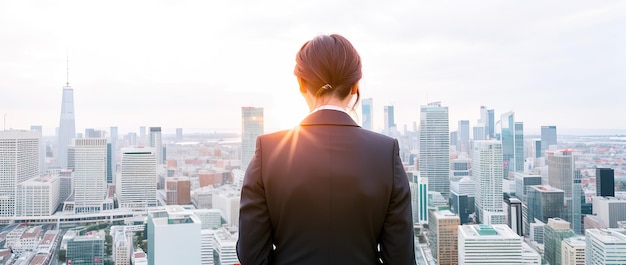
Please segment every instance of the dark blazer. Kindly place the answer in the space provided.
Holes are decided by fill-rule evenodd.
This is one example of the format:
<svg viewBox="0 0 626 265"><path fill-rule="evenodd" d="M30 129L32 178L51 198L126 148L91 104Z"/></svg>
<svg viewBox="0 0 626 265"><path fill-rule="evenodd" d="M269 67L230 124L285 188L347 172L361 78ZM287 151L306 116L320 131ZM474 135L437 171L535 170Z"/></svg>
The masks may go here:
<svg viewBox="0 0 626 265"><path fill-rule="evenodd" d="M239 236L237 252L242 265L255 264L415 264L414 239L409 186L407 177L400 159L397 140L359 127L347 113L334 110L320 110L311 114L295 129L260 136L257 140L255 154L245 174L240 203Z"/></svg>

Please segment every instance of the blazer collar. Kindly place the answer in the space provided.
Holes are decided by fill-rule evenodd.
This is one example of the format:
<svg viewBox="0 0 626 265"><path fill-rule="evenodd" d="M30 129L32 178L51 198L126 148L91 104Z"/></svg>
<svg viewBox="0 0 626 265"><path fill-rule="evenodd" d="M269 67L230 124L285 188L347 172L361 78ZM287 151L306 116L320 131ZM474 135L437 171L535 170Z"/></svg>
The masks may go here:
<svg viewBox="0 0 626 265"><path fill-rule="evenodd" d="M301 126L320 125L330 125L351 126L360 127L347 113L340 111L335 110L323 109L310 114L300 123Z"/></svg>

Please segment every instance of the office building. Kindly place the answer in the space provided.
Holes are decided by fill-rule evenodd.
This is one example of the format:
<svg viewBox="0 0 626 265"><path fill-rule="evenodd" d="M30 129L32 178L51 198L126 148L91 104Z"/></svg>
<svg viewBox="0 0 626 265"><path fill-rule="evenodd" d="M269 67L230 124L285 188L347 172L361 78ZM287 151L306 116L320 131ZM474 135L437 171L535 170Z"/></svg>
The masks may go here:
<svg viewBox="0 0 626 265"><path fill-rule="evenodd" d="M107 172L107 183L111 184L116 183L114 179L116 175L117 171L117 155L119 147L118 142L119 142L118 135L118 127L112 126L110 129L110 134L109 138L110 146L110 154L107 161L108 165Z"/></svg>
<svg viewBox="0 0 626 265"><path fill-rule="evenodd" d="M146 131L146 127L144 126L140 126L139 143L139 145L146 146L151 146L150 141L147 136Z"/></svg>
<svg viewBox="0 0 626 265"><path fill-rule="evenodd" d="M11 217L15 215L16 199L16 186L22 182L39 175L39 157L41 136L41 132L31 131L4 130L0 132L0 217Z"/></svg>
<svg viewBox="0 0 626 265"><path fill-rule="evenodd" d="M397 128L395 123L394 112L394 106L390 105L392 106L384 106L384 134L391 136L396 132Z"/></svg>
<svg viewBox="0 0 626 265"><path fill-rule="evenodd" d="M522 238L516 234L506 225L470 225L458 226L458 254L459 264L474 264L478 265L491 264L522 264Z"/></svg>
<svg viewBox="0 0 626 265"><path fill-rule="evenodd" d="M61 170L59 173L59 187L60 185L59 192L59 203L63 203L72 193L74 188L73 171L71 170Z"/></svg>
<svg viewBox="0 0 626 265"><path fill-rule="evenodd" d="M563 239L575 236L574 231L570 227L570 223L566 221L559 218L550 218L547 223L544 227L544 259L551 264L561 264L561 243Z"/></svg>
<svg viewBox="0 0 626 265"><path fill-rule="evenodd" d="M191 192L190 188L191 186L189 177L172 177L167 179L165 183L166 197L166 205L184 205L191 204Z"/></svg>
<svg viewBox="0 0 626 265"><path fill-rule="evenodd" d="M369 130L373 130L374 129L373 124L373 116L374 118L373 112L374 108L373 107L373 99L371 98L366 98L361 101L362 117L361 116L362 122L362 127L365 129Z"/></svg>
<svg viewBox="0 0 626 265"><path fill-rule="evenodd" d="M523 203L527 203L527 194L530 186L537 185L542 185L542 180L541 175L532 175L516 172L515 175L515 193L516 197L522 201Z"/></svg>
<svg viewBox="0 0 626 265"><path fill-rule="evenodd" d="M515 198L509 198L506 202L508 207L507 216L507 223L512 230L517 234L521 236L524 236L523 224L522 203L519 199Z"/></svg>
<svg viewBox="0 0 626 265"><path fill-rule="evenodd" d="M575 236L568 238L564 239L561 243L561 265L585 265L585 256L586 240L585 236Z"/></svg>
<svg viewBox="0 0 626 265"><path fill-rule="evenodd" d="M618 221L622 221L626 220L626 200L621 199L613 197L596 197L598 196L592 198L592 204L593 214L597 216L601 221L604 226L610 228L618 228Z"/></svg>
<svg viewBox="0 0 626 265"><path fill-rule="evenodd" d="M543 244L544 242L544 233L545 223L544 223L539 220L535 219L534 222L530 223L530 231L529 236L530 240L538 243Z"/></svg>
<svg viewBox="0 0 626 265"><path fill-rule="evenodd" d="M29 179L18 184L16 190L16 216L49 216L54 214L59 204L60 181L58 176L54 175L48 175Z"/></svg>
<svg viewBox="0 0 626 265"><path fill-rule="evenodd" d="M470 177L465 177L457 181L452 181L450 184L451 195L450 196L450 210L459 216L461 225L462 224L474 223L475 205L475 184Z"/></svg>
<svg viewBox="0 0 626 265"><path fill-rule="evenodd" d="M485 137L485 129L483 125L481 124L477 125L479 126L475 126L472 128L473 132L473 139L474 141L481 140L487 140Z"/></svg>
<svg viewBox="0 0 626 265"><path fill-rule="evenodd" d="M515 164L515 139L514 116L514 112L509 112L502 114L500 122L499 120L501 132L500 133L500 139L502 143L504 168L503 169L503 177L507 179L509 171L514 172L516 167Z"/></svg>
<svg viewBox="0 0 626 265"><path fill-rule="evenodd" d="M163 151L164 149L162 140L162 136L161 127L151 127L149 128L150 134L150 144L149 146L154 148L156 157L156 161L158 165L160 165L164 164L165 158L164 152Z"/></svg>
<svg viewBox="0 0 626 265"><path fill-rule="evenodd" d="M176 128L176 140L178 141L182 141L183 139L183 128Z"/></svg>
<svg viewBox="0 0 626 265"><path fill-rule="evenodd" d="M609 168L596 168L596 196L610 197L614 197L615 195L614 169Z"/></svg>
<svg viewBox="0 0 626 265"><path fill-rule="evenodd" d="M74 208L76 213L83 213L98 212L102 210L102 205L107 193L107 185L106 180L107 170L106 166L107 156L107 139L101 138L85 138L81 139L75 139L73 148L74 156L74 196L75 204Z"/></svg>
<svg viewBox="0 0 626 265"><path fill-rule="evenodd" d="M256 141L257 137L264 133L264 121L263 108L249 107L242 107L242 131L241 135L242 139L241 145L242 169L246 169L252 158L253 158L256 146Z"/></svg>
<svg viewBox="0 0 626 265"><path fill-rule="evenodd" d="M214 249L215 233L218 229L212 230L214 229L201 229L201 251L200 249L201 256L201 265L211 265L215 264Z"/></svg>
<svg viewBox="0 0 626 265"><path fill-rule="evenodd" d="M458 137L457 150L461 152L469 153L470 151L470 129L469 120L460 120L458 123Z"/></svg>
<svg viewBox="0 0 626 265"><path fill-rule="evenodd" d="M428 181L426 178L422 177L419 171L409 171L407 173L409 180L409 185L411 190L412 210L413 219L414 223L427 224L428 222L428 207L429 203L428 194Z"/></svg>
<svg viewBox="0 0 626 265"><path fill-rule="evenodd" d="M502 157L502 145L499 141L493 140L474 141L473 163L472 170L472 179L476 184L476 197L475 202L476 208L476 212L479 222L485 224L505 224L506 220L503 209L502 176L503 165L501 161Z"/></svg>
<svg viewBox="0 0 626 265"><path fill-rule="evenodd" d="M222 216L230 226L238 226L239 222L239 216L240 196L241 192L238 190L220 190L213 194L212 201L214 209L218 209L222 212Z"/></svg>
<svg viewBox="0 0 626 265"><path fill-rule="evenodd" d="M524 150L524 129L523 122L514 122L514 150L515 166L513 167L515 172L524 172L524 165L525 161ZM508 179L508 174L507 177Z"/></svg>
<svg viewBox="0 0 626 265"><path fill-rule="evenodd" d="M118 185L116 185L118 193L119 208L145 209L146 207L157 206L156 191L157 174L156 171L156 151L152 148L135 147L131 148L122 148L121 153L121 173L119 177Z"/></svg>
<svg viewBox="0 0 626 265"><path fill-rule="evenodd" d="M458 264L458 227L460 224L460 218L449 210L444 210L442 211L431 211L431 216L429 219L429 243L433 256L437 260L437 264Z"/></svg>
<svg viewBox="0 0 626 265"><path fill-rule="evenodd" d="M553 126L541 126L541 153L536 157L544 157L545 151L550 150L550 146L556 146L557 144L557 135L556 126L551 125Z"/></svg>
<svg viewBox="0 0 626 265"><path fill-rule="evenodd" d="M40 140L39 163L39 175L44 175L46 171L46 144L43 140L43 127L40 125L31 125L30 130L32 131L36 131L41 133L42 137Z"/></svg>
<svg viewBox="0 0 626 265"><path fill-rule="evenodd" d="M488 140L495 139L495 125L494 110L492 109L488 109L484 106L480 106L480 118L478 122L480 125L481 123L484 130L484 136L480 139L476 139L475 137L475 140Z"/></svg>
<svg viewBox="0 0 626 265"><path fill-rule="evenodd" d="M234 231L232 231L228 228L224 227L225 228L221 228L215 232L213 245L214 251L214 264L239 264L239 262L236 251L237 238L234 233Z"/></svg>
<svg viewBox="0 0 626 265"><path fill-rule="evenodd" d="M427 178L429 183L428 187L430 191L435 191L440 193L448 199L450 190L449 186L450 164L448 108L442 107L440 102L435 102L421 107L420 120L420 152L419 163L421 176Z"/></svg>
<svg viewBox="0 0 626 265"><path fill-rule="evenodd" d="M570 213L565 216L570 216L570 221L572 225L572 229L578 234L583 234L583 217L582 219L583 211L583 203L586 199L582 186L582 174L580 170L576 169L573 174L572 187L572 196L571 203L567 204L568 208L567 209Z"/></svg>
<svg viewBox="0 0 626 265"><path fill-rule="evenodd" d="M623 229L590 229L585 231L586 243L587 244L586 251L586 265L592 265L621 264L626 264L626 231Z"/></svg>
<svg viewBox="0 0 626 265"><path fill-rule="evenodd" d="M133 253L133 233L124 229L126 227L113 227L111 231L112 237L112 248L113 260L115 261L114 265L131 265L131 256Z"/></svg>
<svg viewBox="0 0 626 265"><path fill-rule="evenodd" d="M73 143L73 140L76 136L75 120L74 99L73 94L74 90L69 84L69 79L64 88L63 86L61 111L60 116L60 122L58 130L57 152L56 157L58 168L65 169L67 168L68 150L69 146Z"/></svg>
<svg viewBox="0 0 626 265"><path fill-rule="evenodd" d="M567 199L572 197L572 189L573 177L575 166L574 160L573 151L569 149L555 152L547 152L548 171L548 175L549 185L564 191L564 195Z"/></svg>
<svg viewBox="0 0 626 265"><path fill-rule="evenodd" d="M457 181L464 177L466 177L470 176L470 172L471 172L470 166L471 164L469 159L466 154L462 153L461 153L458 158L452 160L451 162L450 181Z"/></svg>
<svg viewBox="0 0 626 265"><path fill-rule="evenodd" d="M550 218L560 218L563 216L564 206L564 191L547 185L539 185L537 186L530 186L528 193L528 220L531 221L537 219L546 224Z"/></svg>
<svg viewBox="0 0 626 265"><path fill-rule="evenodd" d="M67 243L67 247L66 254L67 264L76 265L104 265L104 236L100 236L99 234L91 234L93 235L77 236L71 239Z"/></svg>
<svg viewBox="0 0 626 265"><path fill-rule="evenodd" d="M163 210L159 210L148 213L148 232L148 265L193 264L200 264L201 256L201 222L199 218L191 212L185 211L181 206L168 206ZM185 239L183 240L171 240L175 238Z"/></svg>
<svg viewBox="0 0 626 265"><path fill-rule="evenodd" d="M204 230L209 229L209 230L213 229L217 229L221 227L222 225L222 213L220 209L195 209L191 211L200 219L201 223L201 229Z"/></svg>

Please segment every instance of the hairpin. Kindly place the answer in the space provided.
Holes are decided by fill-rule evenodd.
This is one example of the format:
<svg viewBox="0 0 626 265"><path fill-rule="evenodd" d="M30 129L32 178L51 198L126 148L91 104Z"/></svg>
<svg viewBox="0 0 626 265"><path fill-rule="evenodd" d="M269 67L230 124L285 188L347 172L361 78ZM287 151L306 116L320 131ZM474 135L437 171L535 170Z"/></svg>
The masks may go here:
<svg viewBox="0 0 626 265"><path fill-rule="evenodd" d="M332 89L332 86L331 85L327 83L328 84L323 85L322 88L326 90L331 89Z"/></svg>

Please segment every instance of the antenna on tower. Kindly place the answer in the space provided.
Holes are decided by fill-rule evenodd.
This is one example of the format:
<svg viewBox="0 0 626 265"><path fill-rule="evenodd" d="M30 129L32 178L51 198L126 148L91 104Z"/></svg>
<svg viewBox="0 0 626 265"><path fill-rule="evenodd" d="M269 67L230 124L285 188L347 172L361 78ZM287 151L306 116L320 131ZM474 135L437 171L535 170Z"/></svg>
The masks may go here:
<svg viewBox="0 0 626 265"><path fill-rule="evenodd" d="M71 86L69 84L69 52L68 50L70 49L66 49L66 85L67 87Z"/></svg>

